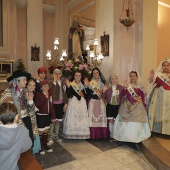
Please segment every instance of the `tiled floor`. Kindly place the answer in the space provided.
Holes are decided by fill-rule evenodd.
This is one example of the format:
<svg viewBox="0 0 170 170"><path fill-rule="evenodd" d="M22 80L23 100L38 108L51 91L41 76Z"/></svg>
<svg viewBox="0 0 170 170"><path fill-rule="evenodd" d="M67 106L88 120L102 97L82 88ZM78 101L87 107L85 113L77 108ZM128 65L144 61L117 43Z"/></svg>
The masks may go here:
<svg viewBox="0 0 170 170"><path fill-rule="evenodd" d="M36 155L36 158L42 167L46 170L155 170L148 162L145 158L141 153L136 144L120 142L108 140L65 140L61 143L55 142L53 146L54 152L52 153L47 153L43 156L39 155Z"/></svg>

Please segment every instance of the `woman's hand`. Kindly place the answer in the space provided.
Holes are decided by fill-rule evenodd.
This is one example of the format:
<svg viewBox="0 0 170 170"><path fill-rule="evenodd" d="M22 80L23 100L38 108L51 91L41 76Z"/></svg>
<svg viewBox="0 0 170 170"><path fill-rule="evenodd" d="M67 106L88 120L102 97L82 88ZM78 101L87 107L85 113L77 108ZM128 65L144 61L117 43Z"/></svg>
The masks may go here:
<svg viewBox="0 0 170 170"><path fill-rule="evenodd" d="M56 82L57 80L56 74L55 76L53 73L52 77L53 75L53 81Z"/></svg>
<svg viewBox="0 0 170 170"><path fill-rule="evenodd" d="M69 80L67 78L65 82L68 88L69 88L71 84Z"/></svg>
<svg viewBox="0 0 170 170"><path fill-rule="evenodd" d="M40 81L40 78L38 74L36 72L35 77L36 81Z"/></svg>
<svg viewBox="0 0 170 170"><path fill-rule="evenodd" d="M88 78L85 78L84 81L84 85L87 87L89 84Z"/></svg>
<svg viewBox="0 0 170 170"><path fill-rule="evenodd" d="M126 89L129 85L127 80L125 80L124 82L124 86Z"/></svg>
<svg viewBox="0 0 170 170"><path fill-rule="evenodd" d="M108 85L104 85L103 87L103 91L106 91L108 89Z"/></svg>
<svg viewBox="0 0 170 170"><path fill-rule="evenodd" d="M28 91L30 92L26 93L26 96L27 100L33 100L34 94L35 93Z"/></svg>
<svg viewBox="0 0 170 170"><path fill-rule="evenodd" d="M150 72L149 83L152 83L155 76L155 74L154 70L151 70Z"/></svg>
<svg viewBox="0 0 170 170"><path fill-rule="evenodd" d="M67 106L67 104L65 104L63 108L63 112L66 112Z"/></svg>

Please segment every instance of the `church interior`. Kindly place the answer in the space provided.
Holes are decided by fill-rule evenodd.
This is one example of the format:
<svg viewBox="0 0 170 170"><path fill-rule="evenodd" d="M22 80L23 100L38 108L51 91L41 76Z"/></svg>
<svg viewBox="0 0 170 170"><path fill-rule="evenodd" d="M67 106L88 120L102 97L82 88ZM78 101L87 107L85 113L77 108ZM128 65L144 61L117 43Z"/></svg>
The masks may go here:
<svg viewBox="0 0 170 170"><path fill-rule="evenodd" d="M9 85L6 79L16 70L18 66L24 66L27 71L34 77L38 68L44 66L47 70L47 76L48 80L53 79L49 71L57 66L62 67L68 60L80 61L89 65L92 64L100 69L106 79L113 73L117 74L119 78L119 83L123 85L124 80L127 80L128 74L132 69L137 70L142 78L142 82L146 91L147 89L149 75L151 70L155 70L161 61L165 58L170 58L170 52L169 48L170 40L170 25L169 21L170 11L170 0L0 0L0 83L0 93L4 91ZM43 156L39 154L34 155L27 153L22 154L19 163L21 170L37 170L41 169L50 170L100 170L104 169L109 170L170 170L170 136L153 133L150 138L139 143L120 142L113 139L105 139L70 140L65 139L60 143L54 140L53 153L48 153ZM81 46L81 54L69 50L70 31L74 21L78 21L79 33L84 35ZM127 25L119 22L128 16L133 21L132 25ZM94 52L91 58L90 50ZM93 44L97 38L97 45ZM98 54L102 54L101 59ZM50 61L48 57L52 57Z"/></svg>

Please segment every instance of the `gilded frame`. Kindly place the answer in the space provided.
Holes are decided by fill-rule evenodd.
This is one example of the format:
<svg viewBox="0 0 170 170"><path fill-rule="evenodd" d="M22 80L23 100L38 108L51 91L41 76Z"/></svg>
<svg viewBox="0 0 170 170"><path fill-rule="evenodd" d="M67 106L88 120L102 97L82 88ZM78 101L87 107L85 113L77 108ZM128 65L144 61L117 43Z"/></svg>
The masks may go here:
<svg viewBox="0 0 170 170"><path fill-rule="evenodd" d="M109 35L107 34L105 34L105 31L103 36L100 36L100 41L101 39L100 43L101 41L101 53L103 53L103 56L109 56Z"/></svg>

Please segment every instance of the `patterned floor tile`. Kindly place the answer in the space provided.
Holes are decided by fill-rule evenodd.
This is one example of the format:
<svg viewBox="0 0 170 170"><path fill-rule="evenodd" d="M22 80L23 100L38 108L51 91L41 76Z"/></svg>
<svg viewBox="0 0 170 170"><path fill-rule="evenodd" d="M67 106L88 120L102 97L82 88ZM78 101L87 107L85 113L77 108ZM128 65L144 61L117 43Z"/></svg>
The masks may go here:
<svg viewBox="0 0 170 170"><path fill-rule="evenodd" d="M53 146L53 153L47 153L43 156L38 154L34 155L44 170L104 170L102 169L108 170L142 170L143 168L147 170L153 170L150 164L144 160L140 151L134 143L120 142L113 140L106 139L90 140L92 139L86 140L69 140L63 139L62 143L55 142Z"/></svg>

